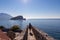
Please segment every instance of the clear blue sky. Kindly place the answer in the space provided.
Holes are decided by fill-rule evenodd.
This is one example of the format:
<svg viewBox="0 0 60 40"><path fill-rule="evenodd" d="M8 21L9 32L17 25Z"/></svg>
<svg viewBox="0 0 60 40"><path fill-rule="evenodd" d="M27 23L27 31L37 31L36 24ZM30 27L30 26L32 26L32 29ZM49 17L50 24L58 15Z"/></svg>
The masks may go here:
<svg viewBox="0 0 60 40"><path fill-rule="evenodd" d="M3 12L1 13L6 13L12 15L13 16L22 15L26 18L60 18L60 0L0 0L0 13Z"/></svg>

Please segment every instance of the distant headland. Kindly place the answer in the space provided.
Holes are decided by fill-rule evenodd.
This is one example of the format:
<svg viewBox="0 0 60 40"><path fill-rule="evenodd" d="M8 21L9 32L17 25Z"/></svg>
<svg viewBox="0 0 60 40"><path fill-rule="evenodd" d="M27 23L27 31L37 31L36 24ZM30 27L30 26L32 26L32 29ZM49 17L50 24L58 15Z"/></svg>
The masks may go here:
<svg viewBox="0 0 60 40"><path fill-rule="evenodd" d="M24 18L21 14L20 16L12 17L11 15L4 13L0 13L0 20L26 20L26 18Z"/></svg>

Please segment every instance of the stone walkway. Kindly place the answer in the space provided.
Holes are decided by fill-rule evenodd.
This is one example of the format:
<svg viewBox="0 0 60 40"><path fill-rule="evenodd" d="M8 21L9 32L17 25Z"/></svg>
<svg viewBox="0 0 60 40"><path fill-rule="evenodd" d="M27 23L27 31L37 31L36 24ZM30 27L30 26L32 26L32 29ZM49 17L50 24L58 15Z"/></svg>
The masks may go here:
<svg viewBox="0 0 60 40"><path fill-rule="evenodd" d="M28 28L24 30L20 33L16 33L16 38L13 40L53 40L55 39L49 36L44 32L42 32L42 31L37 29L33 27L30 29L27 27Z"/></svg>
<svg viewBox="0 0 60 40"><path fill-rule="evenodd" d="M13 40L22 40L26 30L25 30L20 33L16 33L16 38Z"/></svg>
<svg viewBox="0 0 60 40"><path fill-rule="evenodd" d="M33 29L29 30L28 28L28 40L36 40L36 39L32 30Z"/></svg>

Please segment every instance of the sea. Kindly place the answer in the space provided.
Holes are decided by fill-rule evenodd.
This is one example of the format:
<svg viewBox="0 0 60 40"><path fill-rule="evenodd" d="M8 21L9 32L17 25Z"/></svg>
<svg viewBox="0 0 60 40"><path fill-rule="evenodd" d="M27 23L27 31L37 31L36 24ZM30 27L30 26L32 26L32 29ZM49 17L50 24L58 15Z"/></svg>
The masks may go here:
<svg viewBox="0 0 60 40"><path fill-rule="evenodd" d="M7 28L10 28L14 25L19 25L20 28L23 29L27 27L27 24L28 26L30 22L32 25L40 30L44 31L45 32L49 35L56 39L56 40L60 40L60 19L27 19L25 20L0 20L0 26L3 26Z"/></svg>

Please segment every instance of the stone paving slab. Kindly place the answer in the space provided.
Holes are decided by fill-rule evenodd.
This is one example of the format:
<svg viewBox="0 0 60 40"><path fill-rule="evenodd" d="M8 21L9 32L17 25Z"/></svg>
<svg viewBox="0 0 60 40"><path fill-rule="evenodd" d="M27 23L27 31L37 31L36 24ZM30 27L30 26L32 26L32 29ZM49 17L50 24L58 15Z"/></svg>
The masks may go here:
<svg viewBox="0 0 60 40"><path fill-rule="evenodd" d="M36 39L32 30L31 28L31 32L28 28L28 40L36 40ZM31 34L30 35L30 33L31 33Z"/></svg>

